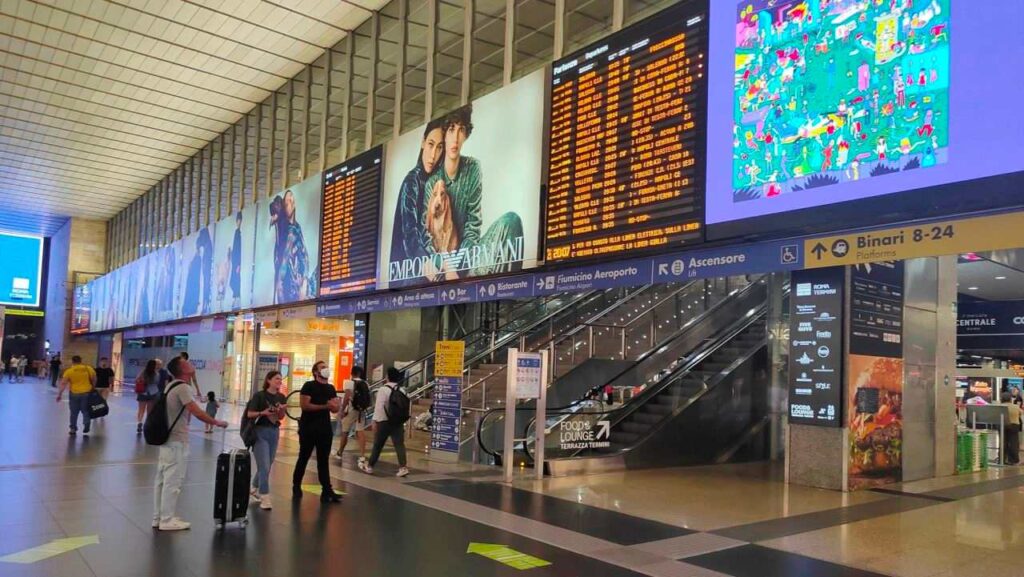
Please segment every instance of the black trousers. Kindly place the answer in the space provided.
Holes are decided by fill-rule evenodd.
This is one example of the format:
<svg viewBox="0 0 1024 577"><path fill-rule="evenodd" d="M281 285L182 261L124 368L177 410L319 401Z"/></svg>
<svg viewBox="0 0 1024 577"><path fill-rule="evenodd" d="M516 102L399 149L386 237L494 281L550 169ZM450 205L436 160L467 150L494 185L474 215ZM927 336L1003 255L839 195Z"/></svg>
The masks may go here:
<svg viewBox="0 0 1024 577"><path fill-rule="evenodd" d="M331 451L333 436L332 431L328 428L324 430L299 431L299 441L300 449L293 475L293 487L300 487L309 460L315 449L319 483L324 490L331 489L331 483L329 471L329 458Z"/></svg>
<svg viewBox="0 0 1024 577"><path fill-rule="evenodd" d="M391 439L396 451L400 466L405 467L407 462L406 459L406 449L404 443L404 437L405 429L404 425L393 425L386 421L381 422L376 422L376 432L372 452L368 463L371 467L376 465L382 450L388 438Z"/></svg>

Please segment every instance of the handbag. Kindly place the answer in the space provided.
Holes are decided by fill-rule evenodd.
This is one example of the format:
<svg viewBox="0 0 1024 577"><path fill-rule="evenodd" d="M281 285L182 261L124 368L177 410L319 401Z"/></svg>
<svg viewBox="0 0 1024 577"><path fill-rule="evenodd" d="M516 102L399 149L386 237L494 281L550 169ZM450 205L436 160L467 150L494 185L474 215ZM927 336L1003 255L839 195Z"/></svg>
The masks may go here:
<svg viewBox="0 0 1024 577"><path fill-rule="evenodd" d="M146 393L147 385L141 373L136 379L134 386L134 390L137 395Z"/></svg>
<svg viewBox="0 0 1024 577"><path fill-rule="evenodd" d="M242 412L242 415L239 432L244 445L247 449L251 447L257 442L256 423L259 420L248 417L248 412L256 399L255 395L254 397Z"/></svg>
<svg viewBox="0 0 1024 577"><path fill-rule="evenodd" d="M109 407L106 401L94 388L89 394L88 399L88 406L90 419L95 419L107 416L109 412Z"/></svg>

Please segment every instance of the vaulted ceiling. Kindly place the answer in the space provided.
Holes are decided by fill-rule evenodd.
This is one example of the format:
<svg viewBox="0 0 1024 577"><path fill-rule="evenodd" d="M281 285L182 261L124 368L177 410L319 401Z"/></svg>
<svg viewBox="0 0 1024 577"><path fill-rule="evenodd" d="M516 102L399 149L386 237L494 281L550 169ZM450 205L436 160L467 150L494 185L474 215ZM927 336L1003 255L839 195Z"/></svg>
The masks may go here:
<svg viewBox="0 0 1024 577"><path fill-rule="evenodd" d="M0 0L0 201L0 229L51 235L69 216L107 220L207 144L385 4L383 0Z"/></svg>

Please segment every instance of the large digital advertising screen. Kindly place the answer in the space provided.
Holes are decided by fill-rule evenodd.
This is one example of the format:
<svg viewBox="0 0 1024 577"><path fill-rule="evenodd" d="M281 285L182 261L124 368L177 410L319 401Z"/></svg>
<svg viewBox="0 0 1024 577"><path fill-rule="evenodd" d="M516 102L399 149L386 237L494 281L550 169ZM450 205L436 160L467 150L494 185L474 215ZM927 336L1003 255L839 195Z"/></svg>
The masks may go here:
<svg viewBox="0 0 1024 577"><path fill-rule="evenodd" d="M553 63L551 82L548 184L546 199L545 258L547 263L673 249L703 241L706 95L705 58L707 52L708 4L707 0L682 3Z"/></svg>
<svg viewBox="0 0 1024 577"><path fill-rule="evenodd" d="M74 286L72 298L72 316L70 326L70 334L80 334L89 332L90 328L91 301L92 291L92 284L88 282Z"/></svg>
<svg viewBox="0 0 1024 577"><path fill-rule="evenodd" d="M1019 140L1024 128L1013 91L1022 85L1017 67L1007 64L1024 58L1024 44L1018 40L1024 4L1016 0L921 0L865 1L746 0L721 7L712 16L709 81L708 185L706 215L709 237L720 238L796 227L820 229L1019 205L1024 166ZM841 224L830 217L823 207L843 211Z"/></svg>
<svg viewBox="0 0 1024 577"><path fill-rule="evenodd" d="M390 142L387 151L381 219L379 288L392 288L512 272L536 265L539 213L544 115L544 71L538 71L510 85L440 117Z"/></svg>
<svg viewBox="0 0 1024 577"><path fill-rule="evenodd" d="M341 295L375 289L377 281L377 247L379 227L383 147L376 147L324 172L322 197L323 215L320 266L320 296Z"/></svg>
<svg viewBox="0 0 1024 577"><path fill-rule="evenodd" d="M213 259L212 301L211 310L215 312L227 312L249 308L251 304L253 277L255 232L256 222L256 205L251 205L244 210L240 210L218 222L215 228Z"/></svg>
<svg viewBox="0 0 1024 577"><path fill-rule="evenodd" d="M0 267L0 305L10 305L35 307L40 305L40 286L42 271L43 241L41 237L21 235L10 233L0 233L0 255L3 255L3 263Z"/></svg>
<svg viewBox="0 0 1024 577"><path fill-rule="evenodd" d="M214 313L213 303L215 226L206 226L185 237L180 243L181 264L178 274L179 313L176 317L182 319Z"/></svg>
<svg viewBox="0 0 1024 577"><path fill-rule="evenodd" d="M260 200L256 207L256 212L255 259L252 302L254 307L293 303L312 299L317 296L319 277L319 258L321 211L321 173L317 174L270 197Z"/></svg>

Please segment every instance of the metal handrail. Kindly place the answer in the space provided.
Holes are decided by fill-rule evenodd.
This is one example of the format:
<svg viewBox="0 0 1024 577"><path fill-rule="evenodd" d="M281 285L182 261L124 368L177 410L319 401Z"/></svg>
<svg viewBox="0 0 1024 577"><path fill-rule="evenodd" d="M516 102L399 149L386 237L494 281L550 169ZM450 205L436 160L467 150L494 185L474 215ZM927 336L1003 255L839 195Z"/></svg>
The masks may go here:
<svg viewBox="0 0 1024 577"><path fill-rule="evenodd" d="M731 292L718 302L699 314L690 319L670 336L655 344L647 351L638 356L629 368L625 369L606 381L606 383L612 383L630 370L646 360L674 340L684 337L689 331L727 305L732 303L734 298L741 298L763 283L763 275L744 287ZM678 373L674 371L662 377L662 379L667 379ZM462 440L463 444L473 439L472 438ZM632 399L630 404L643 396ZM574 404L582 401L582 399L574 402ZM558 409L550 409L555 412Z"/></svg>
<svg viewBox="0 0 1024 577"><path fill-rule="evenodd" d="M693 363L688 362L686 367L665 376L658 387L648 389L625 405L616 409L595 414L616 415L611 420L610 427L616 426L641 406L687 373L691 372L698 365L717 350L731 341L765 315L767 310L767 305L762 305L756 313L750 314L731 325L726 336L716 340L702 351ZM640 445L663 427L668 422L691 406L708 392L724 381L727 375L747 361L758 350L766 344L767 340L766 336L724 368L711 379L703 383L702 389L681 403L668 415L653 426L631 446L623 449L614 454L625 453ZM532 456L528 449L528 443L524 443L524 451L532 461ZM561 458L575 458L581 450L568 457ZM527 430L536 423L532 421L527 426ZM649 395L648 391L658 391Z"/></svg>

